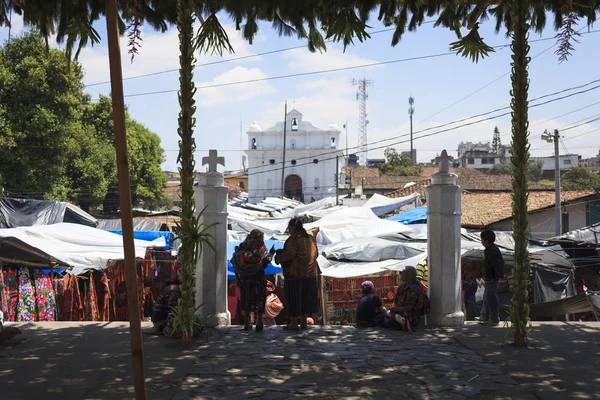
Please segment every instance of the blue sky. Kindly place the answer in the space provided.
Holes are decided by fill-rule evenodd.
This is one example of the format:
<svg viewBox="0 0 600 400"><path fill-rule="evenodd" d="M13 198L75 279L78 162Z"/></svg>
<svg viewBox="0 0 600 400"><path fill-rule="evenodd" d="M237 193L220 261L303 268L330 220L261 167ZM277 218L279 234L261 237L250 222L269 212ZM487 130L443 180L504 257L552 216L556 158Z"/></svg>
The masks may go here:
<svg viewBox="0 0 600 400"><path fill-rule="evenodd" d="M245 132L254 120L264 129L283 119L284 101L304 114L305 119L325 129L332 120L341 126L348 121L348 142L351 149L358 144L358 104L352 78L373 80L368 99L369 142L393 139L373 146L379 147L389 144L399 150L407 150L409 146L400 135L408 133L408 96L415 97L414 131L417 139L421 130L510 105L510 48L504 47L477 64L454 55L307 76L201 89L197 93L198 110L196 115L197 169L201 170L199 159L214 148L226 157L226 170L238 170L241 166L241 148L247 144ZM456 39L452 32L426 23L415 33L407 33L396 47L390 46L392 32L378 33L365 43L356 43L344 53L341 45L329 44L327 53L313 54L302 48L196 68L195 80L198 86L203 86L355 66L379 62L425 56L448 52L448 44ZM132 116L160 136L167 159L162 168L175 171L177 154L178 73L171 72L125 81L126 102ZM597 46L600 32L582 35L573 57L560 65L555 54L554 39L531 43L530 99L599 79ZM552 155L554 148L539 139L544 130L567 127L578 121L587 121L600 112L600 105L590 106L599 100L599 89L530 110L532 155ZM126 39L122 39L123 73L126 78L179 68L177 33L174 27L164 34L144 29L142 49L132 64L127 54ZM510 144L510 115L414 141L419 161L428 161L444 149L455 155L459 141L491 141L494 127L499 126L504 144ZM268 24L261 24L258 38L252 46L241 39L230 21L223 17L236 54L221 57L198 55L198 65L302 45L296 38L280 38ZM95 84L108 81L109 75L106 43L82 51L80 58L86 72L85 82L93 98L110 92L109 84ZM587 157L597 155L600 146L600 121L566 131L561 153L567 151ZM492 22L481 24L480 34L491 46L509 44L504 32L495 35ZM106 31L103 20L95 26L105 41ZM376 20L370 23L372 31L386 29ZM20 20L14 20L13 35L23 29ZM136 96L129 95L165 90L171 93ZM369 151L369 157L382 157L383 149ZM541 38L551 38L556 34L549 28ZM0 40L4 41L8 33L5 27L0 32ZM586 106L590 107L562 117L558 116ZM532 34L530 40L540 39L538 35ZM240 138L240 119L244 134Z"/></svg>

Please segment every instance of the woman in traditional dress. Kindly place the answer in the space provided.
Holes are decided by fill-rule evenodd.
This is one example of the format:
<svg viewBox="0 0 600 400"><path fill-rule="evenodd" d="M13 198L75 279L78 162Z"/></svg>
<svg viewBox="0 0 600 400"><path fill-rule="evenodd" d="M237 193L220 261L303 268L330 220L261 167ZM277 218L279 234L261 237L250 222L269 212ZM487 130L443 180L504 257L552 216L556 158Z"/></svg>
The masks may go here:
<svg viewBox="0 0 600 400"><path fill-rule="evenodd" d="M271 261L272 255L267 249L264 243L264 235L262 231L254 228L235 251L231 260L241 291L241 308L244 313L245 324L244 325L244 330L251 330L251 325L250 314L255 312L256 318L256 332L262 332L264 324L262 319L265 307L266 291L266 284L265 269Z"/></svg>
<svg viewBox="0 0 600 400"><path fill-rule="evenodd" d="M156 334L164 333L165 329L169 323L169 321L173 319L173 309L177 307L178 301L181 297L180 282L178 278L167 281L167 286L165 287L155 303L153 309L152 321L155 329Z"/></svg>
<svg viewBox="0 0 600 400"><path fill-rule="evenodd" d="M394 306L390 308L391 316L390 327L410 331L417 325L423 314L428 312L427 307L428 300L426 300L425 293L417 279L417 273L415 267L408 266L400 273L401 283L398 288L394 300Z"/></svg>
<svg viewBox="0 0 600 400"><path fill-rule="evenodd" d="M286 304L290 314L290 322L283 329L290 330L307 329L307 316L317 313L319 304L318 293L318 277L321 272L317 262L318 252L315 239L307 233L299 219L295 218L288 223L289 238L285 243L283 251L279 252L275 258L276 263L282 266L285 279L285 287L286 301L290 304ZM298 327L298 318L301 318L301 323Z"/></svg>

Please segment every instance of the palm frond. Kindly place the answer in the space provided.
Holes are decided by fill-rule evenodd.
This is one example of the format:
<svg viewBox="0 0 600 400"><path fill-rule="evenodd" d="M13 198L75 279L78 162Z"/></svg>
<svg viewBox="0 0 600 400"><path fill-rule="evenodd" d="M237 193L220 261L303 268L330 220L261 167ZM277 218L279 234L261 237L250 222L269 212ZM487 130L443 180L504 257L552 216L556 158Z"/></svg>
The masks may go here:
<svg viewBox="0 0 600 400"><path fill-rule="evenodd" d="M481 57L482 59L488 56L490 52L495 52L495 49L486 44L479 35L478 30L478 24L475 24L474 28L465 36L457 41L450 44L450 51L455 52L456 54L466 58L470 58L473 62L477 63Z"/></svg>
<svg viewBox="0 0 600 400"><path fill-rule="evenodd" d="M568 60L568 59L572 54L575 49L574 43L579 43L577 37L581 35L575 28L577 25L579 17L576 13L570 12L563 20L560 32L556 35L558 47L554 54L559 55L559 62L561 63Z"/></svg>
<svg viewBox="0 0 600 400"><path fill-rule="evenodd" d="M195 48L202 53L218 54L222 56L224 52L234 53L234 50L229 41L228 35L215 14L213 14L206 18L200 27L196 36L196 43Z"/></svg>
<svg viewBox="0 0 600 400"><path fill-rule="evenodd" d="M348 46L354 44L353 39L355 37L361 42L371 37L364 29L371 28L357 16L353 8L349 7L346 7L339 12L337 18L333 19L333 23L327 26L327 34L326 38L338 42L342 41L344 46L344 52Z"/></svg>

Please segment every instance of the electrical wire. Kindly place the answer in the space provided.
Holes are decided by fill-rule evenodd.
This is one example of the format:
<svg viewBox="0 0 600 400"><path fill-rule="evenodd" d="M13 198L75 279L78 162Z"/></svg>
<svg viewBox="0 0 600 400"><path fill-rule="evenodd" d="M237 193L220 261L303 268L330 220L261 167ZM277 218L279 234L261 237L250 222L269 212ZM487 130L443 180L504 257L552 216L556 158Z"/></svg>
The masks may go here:
<svg viewBox="0 0 600 400"><path fill-rule="evenodd" d="M196 87L197 90L230 86L268 81L285 79L306 76L344 71L398 63L412 61L435 58L456 54L453 52L446 52L440 53L393 60L350 66L324 70L313 71L261 78L221 83ZM170 89L168 90L136 93L123 95L126 98L163 94L179 92L179 89ZM533 43L555 39L556 38L542 38L528 42ZM501 45L493 46L495 48L502 48L509 47L510 43ZM441 112L466 99L464 98L439 112ZM553 48L556 44L535 56L534 58ZM509 74L508 73L493 81L494 82ZM591 33L600 32L600 30L597 30L588 32ZM171 72L176 70L163 71L165 72ZM482 89L482 87L472 94ZM489 86L492 82L484 87ZM96 101L99 99L93 99Z"/></svg>

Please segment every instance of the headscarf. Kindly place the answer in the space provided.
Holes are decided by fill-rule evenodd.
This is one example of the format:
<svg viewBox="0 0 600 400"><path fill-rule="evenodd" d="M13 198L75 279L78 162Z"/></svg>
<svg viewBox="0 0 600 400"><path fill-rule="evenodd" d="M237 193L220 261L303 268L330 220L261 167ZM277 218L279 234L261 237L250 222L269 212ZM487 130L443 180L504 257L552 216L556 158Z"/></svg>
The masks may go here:
<svg viewBox="0 0 600 400"><path fill-rule="evenodd" d="M257 229L253 229L247 237L235 251L231 260L235 273L242 276L250 276L256 274L260 269L264 268L263 261L266 258L268 251L264 243L259 248L253 248L252 244L255 238L263 238L264 236L263 232Z"/></svg>
<svg viewBox="0 0 600 400"><path fill-rule="evenodd" d="M361 285L362 290L367 294L373 293L374 291L374 285L372 281L368 280L365 280Z"/></svg>

